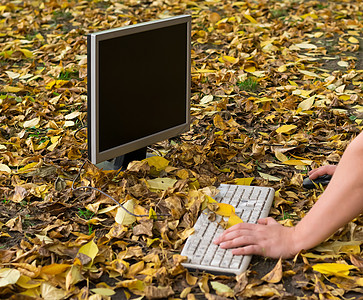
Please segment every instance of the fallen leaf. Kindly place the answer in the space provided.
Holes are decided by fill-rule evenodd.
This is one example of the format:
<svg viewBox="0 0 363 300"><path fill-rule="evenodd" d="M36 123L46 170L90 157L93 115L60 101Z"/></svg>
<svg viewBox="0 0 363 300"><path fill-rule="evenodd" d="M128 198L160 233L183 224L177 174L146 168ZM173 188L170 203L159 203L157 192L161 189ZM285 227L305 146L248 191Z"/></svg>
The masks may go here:
<svg viewBox="0 0 363 300"><path fill-rule="evenodd" d="M58 300L63 299L66 294L66 292L62 290L57 288L46 282L43 282L40 287L40 292L43 299L47 299Z"/></svg>
<svg viewBox="0 0 363 300"><path fill-rule="evenodd" d="M0 287L3 287L8 285L15 284L18 280L20 278L21 274L18 270L14 269L7 268L4 268L0 269Z"/></svg>
<svg viewBox="0 0 363 300"><path fill-rule="evenodd" d="M40 117L36 117L38 118L34 118L30 120L24 122L23 127L26 128L34 127L38 125L40 121Z"/></svg>
<svg viewBox="0 0 363 300"><path fill-rule="evenodd" d="M10 174L12 173L11 169L7 166L8 165L2 164L0 162L0 172L4 172Z"/></svg>
<svg viewBox="0 0 363 300"><path fill-rule="evenodd" d="M246 178L236 178L234 181L235 184L237 185L241 185L250 186L252 182L254 179L254 177L250 177Z"/></svg>
<svg viewBox="0 0 363 300"><path fill-rule="evenodd" d="M123 208L119 207L117 210L116 216L115 217L115 221L119 224L127 226L132 224L136 221L136 217L126 212ZM131 199L122 204L125 209L132 213L134 212L134 208L135 202L133 199Z"/></svg>
<svg viewBox="0 0 363 300"><path fill-rule="evenodd" d="M106 288L92 288L94 289L90 289L90 291L98 295L105 296L112 296L116 294L116 292L114 290Z"/></svg>
<svg viewBox="0 0 363 300"><path fill-rule="evenodd" d="M292 125L292 124L290 125L283 125L276 129L276 132L279 133L286 133L290 132L298 127L296 125Z"/></svg>
<svg viewBox="0 0 363 300"><path fill-rule="evenodd" d="M261 177L267 180L272 181L280 181L281 179L281 178L267 174L266 173L258 172Z"/></svg>
<svg viewBox="0 0 363 300"><path fill-rule="evenodd" d="M233 297L234 295L234 291L228 286L217 281L211 281L210 283L213 289L216 291L217 295L225 297Z"/></svg>
<svg viewBox="0 0 363 300"><path fill-rule="evenodd" d="M357 269L358 268L352 265L349 265L337 263L319 263L321 264L316 264L312 266L313 270L325 275L344 276L348 276L351 269Z"/></svg>
<svg viewBox="0 0 363 300"><path fill-rule="evenodd" d="M270 283L277 283L281 281L283 275L282 268L282 262L281 258L280 258L273 269L267 274L263 277L262 276L262 280L266 281Z"/></svg>
<svg viewBox="0 0 363 300"><path fill-rule="evenodd" d="M160 190L167 190L168 188L172 188L177 181L176 179L169 178L165 177L167 178L158 178L147 180L147 182L149 185L151 189Z"/></svg>

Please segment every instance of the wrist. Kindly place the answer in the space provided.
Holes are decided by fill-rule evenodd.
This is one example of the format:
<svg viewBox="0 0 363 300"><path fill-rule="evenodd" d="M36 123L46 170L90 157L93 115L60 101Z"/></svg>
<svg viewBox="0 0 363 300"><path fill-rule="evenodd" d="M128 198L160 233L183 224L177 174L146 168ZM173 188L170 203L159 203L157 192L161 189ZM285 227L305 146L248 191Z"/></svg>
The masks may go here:
<svg viewBox="0 0 363 300"><path fill-rule="evenodd" d="M303 223L302 225L300 221L294 228L292 245L293 244L294 245L294 249L295 255L301 251L304 250L308 250L319 244L320 240L318 241L315 240L316 238L312 232L306 232L306 228L305 228Z"/></svg>

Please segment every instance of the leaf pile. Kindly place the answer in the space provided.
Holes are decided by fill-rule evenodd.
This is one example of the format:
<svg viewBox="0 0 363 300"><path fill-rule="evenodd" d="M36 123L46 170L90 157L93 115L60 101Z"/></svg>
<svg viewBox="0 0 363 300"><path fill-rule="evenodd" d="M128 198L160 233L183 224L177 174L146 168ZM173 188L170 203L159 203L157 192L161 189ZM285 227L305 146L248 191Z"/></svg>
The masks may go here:
<svg viewBox="0 0 363 300"><path fill-rule="evenodd" d="M0 297L6 299L22 296L26 299L106 299L111 297L182 298L294 298L304 296L314 299L339 299L362 294L362 261L363 221L361 217L348 224L323 244L290 260L254 259L248 271L235 278L188 271L181 266L180 252L186 238L193 233L193 226L201 210L208 206L208 196L214 197L219 182L275 187L276 193L271 215L287 227L299 221L322 193L321 189L307 191L300 186L306 170L325 164L338 162L346 146L362 129L363 114L362 5L361 1L239 1L217 0L196 1L180 0L70 1L0 0L0 243ZM86 34L98 31L181 14L192 14L192 125L190 131L176 138L153 145L155 152L164 155L131 164L122 172L100 170L90 164L80 168L87 155L86 130L87 60ZM136 216L130 215L107 196L92 189L73 189L81 186L95 187L110 195Z"/></svg>

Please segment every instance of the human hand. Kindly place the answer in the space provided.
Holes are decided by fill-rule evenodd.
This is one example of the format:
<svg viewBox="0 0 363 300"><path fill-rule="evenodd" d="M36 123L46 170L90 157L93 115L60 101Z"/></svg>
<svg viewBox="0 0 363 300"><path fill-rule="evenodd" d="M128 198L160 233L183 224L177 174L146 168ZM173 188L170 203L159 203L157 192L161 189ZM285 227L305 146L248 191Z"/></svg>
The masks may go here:
<svg viewBox="0 0 363 300"><path fill-rule="evenodd" d="M316 169L311 170L309 173L309 177L312 181L313 180L321 176L326 174L329 175L333 175L337 166L335 165L327 165L320 167Z"/></svg>
<svg viewBox="0 0 363 300"><path fill-rule="evenodd" d="M224 231L222 235L215 239L214 243L225 249L233 248L231 252L235 255L253 255L253 254L275 258L290 258L297 254L302 249L298 249L297 243L294 240L294 235L295 227L284 227L272 218L270 217L258 220L258 224L242 223L237 224Z"/></svg>

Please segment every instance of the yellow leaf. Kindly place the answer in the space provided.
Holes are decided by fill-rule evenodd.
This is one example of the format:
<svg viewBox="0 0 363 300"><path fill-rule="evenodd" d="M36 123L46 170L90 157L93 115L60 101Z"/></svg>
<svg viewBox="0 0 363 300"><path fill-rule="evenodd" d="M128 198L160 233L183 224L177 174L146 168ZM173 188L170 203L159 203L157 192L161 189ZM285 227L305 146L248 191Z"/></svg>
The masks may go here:
<svg viewBox="0 0 363 300"><path fill-rule="evenodd" d="M167 178L154 178L156 179L147 180L148 185L149 183L150 189L161 190L167 190L168 188L172 188L177 181L176 179L169 178L165 177Z"/></svg>
<svg viewBox="0 0 363 300"><path fill-rule="evenodd" d="M182 170L179 170L175 173L177 177L178 176L181 179L187 179L189 178L189 174L188 170L184 169L180 169Z"/></svg>
<svg viewBox="0 0 363 300"><path fill-rule="evenodd" d="M19 49L24 55L24 56L28 58L32 58L34 56L32 52L26 49Z"/></svg>
<svg viewBox="0 0 363 300"><path fill-rule="evenodd" d="M252 23L257 24L258 23L251 15L247 14L243 14L244 17Z"/></svg>
<svg viewBox="0 0 363 300"><path fill-rule="evenodd" d="M45 87L46 89L50 89L55 85L56 81L57 80L53 80L49 82L48 82Z"/></svg>
<svg viewBox="0 0 363 300"><path fill-rule="evenodd" d="M98 249L97 245L95 244L93 240L90 241L90 242L84 245L79 249L78 254L83 254L89 257L93 262L93 260L96 256L97 255L99 250Z"/></svg>
<svg viewBox="0 0 363 300"><path fill-rule="evenodd" d="M285 65L281 65L277 70L278 72L282 72L281 73L286 71L287 70L287 66Z"/></svg>
<svg viewBox="0 0 363 300"><path fill-rule="evenodd" d="M227 173L231 172L231 169L229 168L224 168L222 169L216 168L221 172Z"/></svg>
<svg viewBox="0 0 363 300"><path fill-rule="evenodd" d="M28 289L23 292L20 293L20 295L22 295L34 298L39 298L40 296L40 291L39 287L35 287L37 288Z"/></svg>
<svg viewBox="0 0 363 300"><path fill-rule="evenodd" d="M238 62L238 58L237 58L230 56L225 55L221 57L220 61L223 62L228 62L234 64Z"/></svg>
<svg viewBox="0 0 363 300"><path fill-rule="evenodd" d="M301 111L305 111L310 109L313 105L315 100L315 96L312 96L307 99L303 100L298 106L301 110Z"/></svg>
<svg viewBox="0 0 363 300"><path fill-rule="evenodd" d="M187 239L187 238L195 232L195 230L192 226L191 228L188 228L179 233L178 232L178 237L183 240Z"/></svg>
<svg viewBox="0 0 363 300"><path fill-rule="evenodd" d="M276 130L277 133L287 133L295 129L296 128L298 127L295 125L283 125L277 129Z"/></svg>
<svg viewBox="0 0 363 300"><path fill-rule="evenodd" d="M321 263L313 266L312 265L313 270L325 275L344 276L348 276L351 269L356 269L358 268L352 265L349 265L337 263Z"/></svg>
<svg viewBox="0 0 363 300"><path fill-rule="evenodd" d="M191 291L191 287L187 287L180 293L180 297L183 298L185 298L189 295Z"/></svg>
<svg viewBox="0 0 363 300"><path fill-rule="evenodd" d="M156 220L157 219L157 215L155 211L151 208L150 207L149 214L149 219L153 219Z"/></svg>
<svg viewBox="0 0 363 300"><path fill-rule="evenodd" d="M359 40L357 38L353 37L349 37L348 41L352 43L354 43L359 44Z"/></svg>
<svg viewBox="0 0 363 300"><path fill-rule="evenodd" d="M60 138L60 136L52 136L50 140L51 140L52 143L56 143Z"/></svg>
<svg viewBox="0 0 363 300"><path fill-rule="evenodd" d="M50 140L52 144L46 148L50 151L53 151L58 144L60 140L61 136L52 136Z"/></svg>
<svg viewBox="0 0 363 300"><path fill-rule="evenodd" d="M217 70L205 69L198 69L194 70L194 72L199 73L213 73L217 72Z"/></svg>
<svg viewBox="0 0 363 300"><path fill-rule="evenodd" d="M42 282L43 281L36 280L29 277L25 275L21 275L16 284L23 288L28 289L34 288L40 286Z"/></svg>
<svg viewBox="0 0 363 300"><path fill-rule="evenodd" d="M186 280L189 285L192 286L196 284L198 280L198 277L196 277L192 275L187 271L186 274Z"/></svg>
<svg viewBox="0 0 363 300"><path fill-rule="evenodd" d="M338 258L341 256L339 255L326 254L322 255L316 254L309 252L305 253L300 254L304 257L310 258L323 260L326 259Z"/></svg>
<svg viewBox="0 0 363 300"><path fill-rule="evenodd" d="M256 68L254 66L250 66L244 69L246 72L250 72L251 73L256 71Z"/></svg>
<svg viewBox="0 0 363 300"><path fill-rule="evenodd" d="M25 166L19 169L17 173L26 173L34 170L35 167L38 166L39 163L38 162L34 162L29 164L28 164Z"/></svg>
<svg viewBox="0 0 363 300"><path fill-rule="evenodd" d="M308 163L301 160L286 160L288 161L284 161L283 164L297 166L302 166L309 165Z"/></svg>
<svg viewBox="0 0 363 300"><path fill-rule="evenodd" d="M232 212L230 217L229 218L227 223L227 227L226 227L227 229L237 224L242 223L243 223L243 220L236 215L235 212Z"/></svg>
<svg viewBox="0 0 363 300"><path fill-rule="evenodd" d="M224 130L228 129L228 127L222 117L218 114L216 114L213 119L213 123L215 127L220 129Z"/></svg>
<svg viewBox="0 0 363 300"><path fill-rule="evenodd" d="M15 93L19 92L23 90L23 88L10 86L6 85L5 85L2 90L5 92L14 93Z"/></svg>
<svg viewBox="0 0 363 300"><path fill-rule="evenodd" d="M161 240L159 238L155 238L153 239L147 238L147 247L149 247L155 242Z"/></svg>
<svg viewBox="0 0 363 300"><path fill-rule="evenodd" d="M208 284L209 274L204 274L200 280L199 279L198 284L200 288L203 293L209 293L209 288Z"/></svg>
<svg viewBox="0 0 363 300"><path fill-rule="evenodd" d="M136 217L126 212L123 208L119 207L116 214L115 219L116 223L127 226L130 225L136 221ZM132 213L134 212L134 207L135 203L133 199L131 199L129 200L123 204L122 203L123 207Z"/></svg>
<svg viewBox="0 0 363 300"><path fill-rule="evenodd" d="M356 284L362 286L363 286L363 278L360 278L356 280Z"/></svg>
<svg viewBox="0 0 363 300"><path fill-rule="evenodd" d="M279 151L275 151L275 156L279 161L284 162L288 160L288 157L281 152Z"/></svg>
<svg viewBox="0 0 363 300"><path fill-rule="evenodd" d="M254 179L254 177L251 177L247 178L236 178L234 181L235 184L237 185L241 185L250 186L252 182Z"/></svg>
<svg viewBox="0 0 363 300"><path fill-rule="evenodd" d="M308 76L313 77L321 78L321 76L317 74L310 71L298 69L299 72L303 74Z"/></svg>
<svg viewBox="0 0 363 300"><path fill-rule="evenodd" d="M165 170L165 168L169 165L169 161L166 159L160 156L152 156L145 159L143 160L147 162L150 167L155 167L156 171L161 172L159 171Z"/></svg>
<svg viewBox="0 0 363 300"><path fill-rule="evenodd" d="M310 12L310 13L305 14L300 17L304 19L306 19L304 18L311 17L313 19L318 19L318 16L314 13Z"/></svg>
<svg viewBox="0 0 363 300"><path fill-rule="evenodd" d="M215 213L222 216L229 217L235 212L235 208L232 205L224 203L217 203L218 207L217 211Z"/></svg>
<svg viewBox="0 0 363 300"><path fill-rule="evenodd" d="M131 280L125 280L118 283L117 282L117 287L124 287L130 289L131 291L135 290L140 291L144 291L145 289L145 283L142 281L137 279L133 279Z"/></svg>
<svg viewBox="0 0 363 300"><path fill-rule="evenodd" d="M215 281L210 281L211 285L215 291L216 291L217 295L225 297L233 297L234 295L234 291L228 286L219 282Z"/></svg>
<svg viewBox="0 0 363 300"><path fill-rule="evenodd" d="M39 33L34 36L41 41L44 41L44 37Z"/></svg>
<svg viewBox="0 0 363 300"><path fill-rule="evenodd" d="M208 195L205 195L205 199L206 198L208 203L219 203L217 201Z"/></svg>
<svg viewBox="0 0 363 300"><path fill-rule="evenodd" d="M140 261L130 266L129 270L127 275L131 277L134 277L140 272L144 269L144 263L145 265L144 261Z"/></svg>
<svg viewBox="0 0 363 300"><path fill-rule="evenodd" d="M116 294L114 290L106 288L94 288L90 290L92 292L98 295L105 296L111 296Z"/></svg>
<svg viewBox="0 0 363 300"><path fill-rule="evenodd" d="M72 266L68 264L59 264L56 263L48 265L42 267L41 272L42 273L50 275L55 275L60 274L67 270L67 269Z"/></svg>
<svg viewBox="0 0 363 300"><path fill-rule="evenodd" d="M270 115L264 118L268 121L271 121L276 117L273 113L272 115Z"/></svg>
<svg viewBox="0 0 363 300"><path fill-rule="evenodd" d="M350 95L342 95L338 97L340 98L339 99L343 100L344 101L350 100Z"/></svg>
<svg viewBox="0 0 363 300"><path fill-rule="evenodd" d="M141 206L136 204L135 206L134 204L134 213L137 215L147 215L148 213L148 212L145 208Z"/></svg>
<svg viewBox="0 0 363 300"><path fill-rule="evenodd" d="M67 273L65 280L66 289L69 290L70 287L84 279L81 273L80 267L76 265L72 265L72 266L68 272Z"/></svg>

